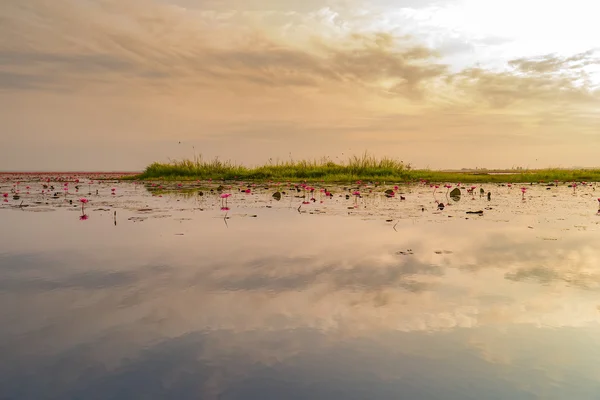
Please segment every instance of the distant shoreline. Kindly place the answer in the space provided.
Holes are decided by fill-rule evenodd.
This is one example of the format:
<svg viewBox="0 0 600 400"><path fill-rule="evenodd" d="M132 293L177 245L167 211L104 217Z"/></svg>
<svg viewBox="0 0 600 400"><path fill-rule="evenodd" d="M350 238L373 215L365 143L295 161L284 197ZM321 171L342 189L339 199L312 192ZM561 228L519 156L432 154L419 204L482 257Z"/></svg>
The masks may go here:
<svg viewBox="0 0 600 400"><path fill-rule="evenodd" d="M138 175L142 173L142 171L0 171L0 175L97 175L114 175L121 176Z"/></svg>
<svg viewBox="0 0 600 400"><path fill-rule="evenodd" d="M327 159L312 161L305 160L271 163L254 167L248 167L228 161L224 162L217 159L205 162L199 158L192 160L173 161L169 163L153 163L143 171L14 171L0 172L0 175L12 177L19 176L26 177L41 176L45 177L94 176L94 179L113 179L151 181L180 181L203 180L226 181L264 181L287 182L295 181L339 183L346 183L360 181L396 183L405 183L419 181L442 183L458 182L463 183L550 183L600 182L600 168L579 168L575 169L561 168L533 169L454 169L440 170L412 169L410 165L390 158L376 158L366 154L360 157L350 157L346 163L335 163Z"/></svg>

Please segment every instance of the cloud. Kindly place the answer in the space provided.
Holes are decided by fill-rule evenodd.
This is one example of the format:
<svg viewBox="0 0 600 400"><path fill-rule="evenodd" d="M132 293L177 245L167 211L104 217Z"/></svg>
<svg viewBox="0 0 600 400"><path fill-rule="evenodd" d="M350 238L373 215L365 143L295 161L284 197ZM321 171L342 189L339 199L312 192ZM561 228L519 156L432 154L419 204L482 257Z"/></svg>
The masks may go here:
<svg viewBox="0 0 600 400"><path fill-rule="evenodd" d="M312 44L304 47L293 43L283 43L266 36L264 32L255 31L243 38L239 32L226 31L240 16L216 17L212 14L200 13L200 30L190 27L188 13L168 7L138 8L106 0L98 0L98 9L90 10L74 6L70 18L51 7L36 11L52 28L53 37L35 37L38 43L26 52L0 48L0 61L6 74L19 70L22 77L31 76L29 87L36 86L41 90L56 90L62 88L77 88L84 91L91 91L97 86L112 85L117 88L130 87L134 90L156 86L174 92L183 87L199 87L242 84L265 89L281 87L329 87L338 86L379 87L384 83L394 86L390 90L399 95L407 95L418 90L422 82L440 75L445 71L445 65L430 63L436 55L433 51L417 44L399 43L393 36L383 33L368 35L353 33L342 41L331 43L317 35L311 40ZM25 40L38 27L24 21L5 34ZM70 26L71 19L92 21L92 27ZM213 36L229 35L220 45L211 44ZM7 79L0 81L5 89L19 87ZM125 19L127 30L117 23L120 18ZM75 29L66 37L55 33Z"/></svg>
<svg viewBox="0 0 600 400"><path fill-rule="evenodd" d="M521 71L527 73L546 73L559 72L563 70L579 70L583 67L596 64L600 64L600 58L592 58L595 54L595 50L589 50L589 51L577 54L570 57L563 57L552 54L530 58L520 58L509 61L509 65L516 68Z"/></svg>
<svg viewBox="0 0 600 400"><path fill-rule="evenodd" d="M429 48L408 37L379 31L368 32L349 32L332 38L315 31L306 42L289 41L273 33L261 18L254 24L243 24L254 19L243 12L193 10L141 0L126 3L109 0L97 0L85 5L68 1L61 6L38 0L27 6L12 1L13 15L22 15L19 24L7 24L0 33L17 40L0 48L0 60L4 76L0 83L4 89L33 88L44 90L68 89L86 91L109 87L120 90L145 91L157 90L173 94L193 88L219 87L223 90L317 89L329 92L366 89L389 97L425 98L439 99L439 91L453 98L464 92L473 104L482 100L493 107L503 107L523 101L595 101L599 98L591 89L589 83L581 82L585 75L583 68L598 63L591 51L570 57L548 55L537 58L520 58L508 61L511 70L495 72L474 66L452 75L435 49ZM456 41L450 48L470 45Z"/></svg>
<svg viewBox="0 0 600 400"><path fill-rule="evenodd" d="M471 37L432 27L427 17L438 5L421 6L409 0L393 10L391 1L383 0L368 8L362 1L308 2L216 2L149 0L27 1L9 0L2 3L0 17L0 42L0 114L10 138L2 147L12 146L5 160L16 168L32 168L30 164L63 169L83 161L74 152L53 158L29 152L23 157L15 157L17 150L50 137L62 140L61 149L84 147L77 132L87 131L86 140L110 138L134 143L141 138L158 140L135 159L127 156L134 148L120 148L119 167L136 170L161 157L173 134L179 139L203 141L205 153L255 164L271 157L285 157L292 149L301 157L315 157L310 141L320 140L324 154L345 151L350 147L368 149L377 154L406 151L414 155L413 164L436 167L442 158L442 151L420 152L418 140L428 143L435 141L470 154L464 140L504 141L505 134L527 138L532 146L541 135L554 143L566 132L580 137L592 134L597 124L600 93L593 82L597 59L592 50L572 55L521 56L479 65L481 48L490 49L507 43L503 35ZM257 140L264 145L255 152L237 152L226 143L231 140ZM102 165L102 157L85 157L81 167L92 169L116 168ZM177 150L163 157L181 157ZM33 113L44 118L23 118Z"/></svg>

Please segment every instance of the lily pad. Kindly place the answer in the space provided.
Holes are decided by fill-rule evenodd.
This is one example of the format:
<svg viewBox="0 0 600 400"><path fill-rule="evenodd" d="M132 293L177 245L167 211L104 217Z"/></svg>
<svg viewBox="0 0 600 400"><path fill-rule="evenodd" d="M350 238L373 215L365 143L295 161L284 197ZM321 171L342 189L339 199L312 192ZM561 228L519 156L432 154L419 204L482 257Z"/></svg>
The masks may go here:
<svg viewBox="0 0 600 400"><path fill-rule="evenodd" d="M277 191L279 192L275 192L272 196L275 200L280 201L282 196L281 193L282 192Z"/></svg>
<svg viewBox="0 0 600 400"><path fill-rule="evenodd" d="M454 188L450 193L450 197L453 201L457 202L460 201L461 197L461 190L458 188Z"/></svg>

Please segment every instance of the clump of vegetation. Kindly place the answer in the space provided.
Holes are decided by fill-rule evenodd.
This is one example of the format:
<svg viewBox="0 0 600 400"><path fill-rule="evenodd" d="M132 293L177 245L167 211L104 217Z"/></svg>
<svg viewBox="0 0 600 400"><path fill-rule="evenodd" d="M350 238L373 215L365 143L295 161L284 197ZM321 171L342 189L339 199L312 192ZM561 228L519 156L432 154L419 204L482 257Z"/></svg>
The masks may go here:
<svg viewBox="0 0 600 400"><path fill-rule="evenodd" d="M365 153L360 156L352 156L344 162L334 162L328 158L313 160L270 161L265 165L249 167L229 161L222 161L217 158L211 161L204 161L201 156L193 160L184 160L161 163L156 162L150 165L138 176L129 177L129 179L159 180L191 180L198 179L259 181L264 180L295 180L341 182L349 182L358 180L388 182L405 182L422 180L432 182L493 183L565 182L600 181L600 169L580 169L576 170L558 169L528 170L524 169L495 171L483 170L452 172L428 170L416 170L402 161L388 157L378 158Z"/></svg>
<svg viewBox="0 0 600 400"><path fill-rule="evenodd" d="M279 161L256 167L248 167L228 161L222 161L217 158L211 161L205 161L200 157L193 161L191 160L172 161L168 163L154 163L148 166L143 173L135 178L140 179L210 179L277 180L292 179L338 181L346 181L360 179L394 179L405 180L410 179L411 166L401 161L385 157L380 159L365 153L361 156L352 156L344 163L336 163L326 157L319 160Z"/></svg>

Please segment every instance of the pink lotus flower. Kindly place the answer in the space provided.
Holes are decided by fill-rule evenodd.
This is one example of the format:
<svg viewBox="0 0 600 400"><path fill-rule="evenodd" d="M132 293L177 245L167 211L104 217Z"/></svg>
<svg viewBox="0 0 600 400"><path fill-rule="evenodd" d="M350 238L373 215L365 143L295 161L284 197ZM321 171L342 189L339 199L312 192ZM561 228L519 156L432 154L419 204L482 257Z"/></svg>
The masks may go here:
<svg viewBox="0 0 600 400"><path fill-rule="evenodd" d="M82 204L86 204L90 201L86 198L80 198L79 200Z"/></svg>
<svg viewBox="0 0 600 400"><path fill-rule="evenodd" d="M8 193L4 193L3 196L4 197L6 198L10 195Z"/></svg>
<svg viewBox="0 0 600 400"><path fill-rule="evenodd" d="M79 218L81 220L88 220L89 218L90 217L86 214L82 214Z"/></svg>
<svg viewBox="0 0 600 400"><path fill-rule="evenodd" d="M221 211L228 211L231 209L228 207L221 207Z"/></svg>
<svg viewBox="0 0 600 400"><path fill-rule="evenodd" d="M227 203L228 198L232 195L229 193L223 193L220 195L221 201L222 210L223 208L227 208L228 211L229 209ZM224 200L224 204L223 202Z"/></svg>

